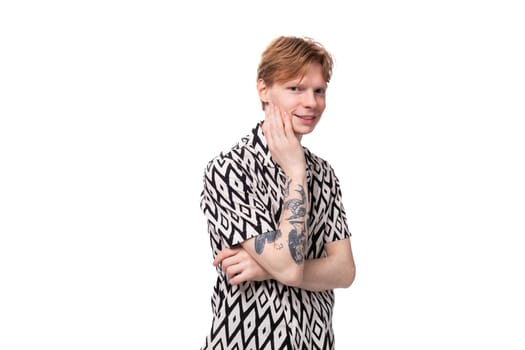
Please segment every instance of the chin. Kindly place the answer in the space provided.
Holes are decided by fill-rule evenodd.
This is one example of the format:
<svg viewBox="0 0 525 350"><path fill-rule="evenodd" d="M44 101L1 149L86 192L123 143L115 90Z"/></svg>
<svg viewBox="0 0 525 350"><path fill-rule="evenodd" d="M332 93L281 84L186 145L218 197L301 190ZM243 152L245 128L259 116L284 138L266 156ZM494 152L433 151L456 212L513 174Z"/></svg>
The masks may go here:
<svg viewBox="0 0 525 350"><path fill-rule="evenodd" d="M305 130L300 130L296 131L297 134L306 135L307 135L313 132L314 130L312 127L311 129Z"/></svg>
<svg viewBox="0 0 525 350"><path fill-rule="evenodd" d="M293 128L295 134L301 135L305 135L309 134L313 132L316 126L316 125L307 126L303 125L299 125L295 126L295 124Z"/></svg>

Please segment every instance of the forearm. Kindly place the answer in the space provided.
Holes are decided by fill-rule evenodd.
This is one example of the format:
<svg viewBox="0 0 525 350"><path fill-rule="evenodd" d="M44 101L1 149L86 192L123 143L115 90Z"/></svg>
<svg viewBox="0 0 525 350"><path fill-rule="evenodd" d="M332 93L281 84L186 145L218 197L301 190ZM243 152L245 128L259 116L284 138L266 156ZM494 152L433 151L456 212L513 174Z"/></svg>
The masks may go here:
<svg viewBox="0 0 525 350"><path fill-rule="evenodd" d="M306 176L305 174L292 178L288 178L286 184L284 193L282 211L279 226L279 230L282 234L279 241L279 245L286 247L292 260L283 259L285 263L293 262L294 264L302 267L304 260L304 247L306 239L307 202L308 195L307 191Z"/></svg>
<svg viewBox="0 0 525 350"><path fill-rule="evenodd" d="M252 255L248 249L241 248L240 250L232 249L225 249L220 252L214 264L216 266L222 261L223 268L231 280L231 284L237 284L244 281L260 281L270 279L274 279L279 281L284 284L312 291L320 291L338 288L347 288L354 282L356 270L352 252L350 239L344 239L325 244L324 248L326 255L325 257L305 260L302 265L303 271L301 280L297 281L287 281L282 275L278 275L274 272L272 273L263 267ZM235 259L228 258L233 255L237 255Z"/></svg>
<svg viewBox="0 0 525 350"><path fill-rule="evenodd" d="M306 238L306 213L308 193L307 194L306 178L305 174L299 174L298 176L288 177L283 196L283 205L278 230L261 234L261 235L253 239L243 243L243 247L254 256L261 266L277 280L285 284L294 285L301 283L303 277L304 263L304 245Z"/></svg>
<svg viewBox="0 0 525 350"><path fill-rule="evenodd" d="M344 239L331 242L325 244L324 248L326 256L321 258L305 260L305 264L302 283L298 287L313 291L319 291L340 288L348 288L354 281L356 272L350 239Z"/></svg>
<svg viewBox="0 0 525 350"><path fill-rule="evenodd" d="M303 266L303 277L301 281L293 286L311 291L321 291L339 288L346 288L351 285L355 277L355 267L353 264L349 264L345 267L338 264L335 257L322 257L324 258L310 259L305 259ZM260 267L258 278L249 278L252 280L258 280L277 279L267 271Z"/></svg>
<svg viewBox="0 0 525 350"><path fill-rule="evenodd" d="M303 276L302 282L297 287L312 291L321 291L339 288L346 288L350 286L353 281L355 274L355 266L342 266L335 261L335 257L324 257L322 258L305 260Z"/></svg>

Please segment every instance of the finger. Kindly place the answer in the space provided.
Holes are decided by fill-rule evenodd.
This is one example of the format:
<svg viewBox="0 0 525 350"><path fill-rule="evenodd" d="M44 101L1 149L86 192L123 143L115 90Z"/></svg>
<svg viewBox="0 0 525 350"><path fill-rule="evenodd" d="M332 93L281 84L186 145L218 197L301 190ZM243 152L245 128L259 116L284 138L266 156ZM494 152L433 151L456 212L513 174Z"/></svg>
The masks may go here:
<svg viewBox="0 0 525 350"><path fill-rule="evenodd" d="M226 268L223 267L223 271L224 271L230 280L232 278L243 271L242 265L237 263L229 266Z"/></svg>
<svg viewBox="0 0 525 350"><path fill-rule="evenodd" d="M270 149L273 149L279 145L281 141L284 136L284 132L282 130L282 122L278 116L279 111L277 105L270 103L267 108L267 113L265 123L267 128L264 130L266 139Z"/></svg>
<svg viewBox="0 0 525 350"><path fill-rule="evenodd" d="M284 112L284 119L283 117L284 123L284 129L286 136L296 135L295 134L293 130L291 114L287 112Z"/></svg>
<svg viewBox="0 0 525 350"><path fill-rule="evenodd" d="M230 284L233 285L237 285L243 282L250 280L249 275L246 271L242 271L242 272L237 274L231 278L229 280Z"/></svg>
<svg viewBox="0 0 525 350"><path fill-rule="evenodd" d="M243 260L240 258L239 258L238 254L236 254L222 260L221 266L224 272L228 267L229 267L237 264Z"/></svg>
<svg viewBox="0 0 525 350"><path fill-rule="evenodd" d="M279 138L283 137L285 136L284 127L284 122L283 113L281 109L281 108L276 105L274 105L274 111L273 109L274 117L274 135Z"/></svg>
<svg viewBox="0 0 525 350"><path fill-rule="evenodd" d="M242 269L242 271L229 278L230 283L233 287L243 282L249 281L253 281L252 276L248 269Z"/></svg>
<svg viewBox="0 0 525 350"><path fill-rule="evenodd" d="M228 248L224 248L217 254L213 262L213 266L217 266L225 259L231 256L236 254L236 250Z"/></svg>

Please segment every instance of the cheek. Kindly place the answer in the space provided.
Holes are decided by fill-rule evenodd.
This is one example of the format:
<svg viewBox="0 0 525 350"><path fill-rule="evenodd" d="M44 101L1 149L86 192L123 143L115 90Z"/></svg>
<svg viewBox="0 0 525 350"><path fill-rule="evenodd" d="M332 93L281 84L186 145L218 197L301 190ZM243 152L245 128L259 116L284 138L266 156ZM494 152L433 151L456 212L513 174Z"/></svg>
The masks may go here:
<svg viewBox="0 0 525 350"><path fill-rule="evenodd" d="M326 100L323 98L322 98L318 100L318 103L319 109L322 113L323 112L326 106Z"/></svg>
<svg viewBox="0 0 525 350"><path fill-rule="evenodd" d="M279 94L274 91L275 90L270 90L267 96L270 103L277 104L279 101Z"/></svg>
<svg viewBox="0 0 525 350"><path fill-rule="evenodd" d="M288 111L292 111L295 109L295 105L294 100L286 96L283 96L283 94L273 92L268 95L268 99L270 103L272 103L280 107L284 110Z"/></svg>

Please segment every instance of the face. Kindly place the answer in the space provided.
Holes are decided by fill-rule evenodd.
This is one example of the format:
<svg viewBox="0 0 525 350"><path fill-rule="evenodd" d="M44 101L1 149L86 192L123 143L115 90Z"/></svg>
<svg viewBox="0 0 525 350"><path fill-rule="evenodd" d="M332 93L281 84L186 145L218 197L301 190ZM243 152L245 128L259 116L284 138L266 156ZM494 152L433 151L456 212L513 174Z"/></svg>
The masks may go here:
<svg viewBox="0 0 525 350"><path fill-rule="evenodd" d="M276 83L270 87L266 86L262 80L259 80L258 85L259 96L262 101L272 103L278 106L284 111L288 112L292 117L292 123L295 134L301 139L301 136L312 132L319 121L325 109L326 105L325 97L327 85L323 77L321 65L317 63L311 63L304 76L284 83Z"/></svg>

